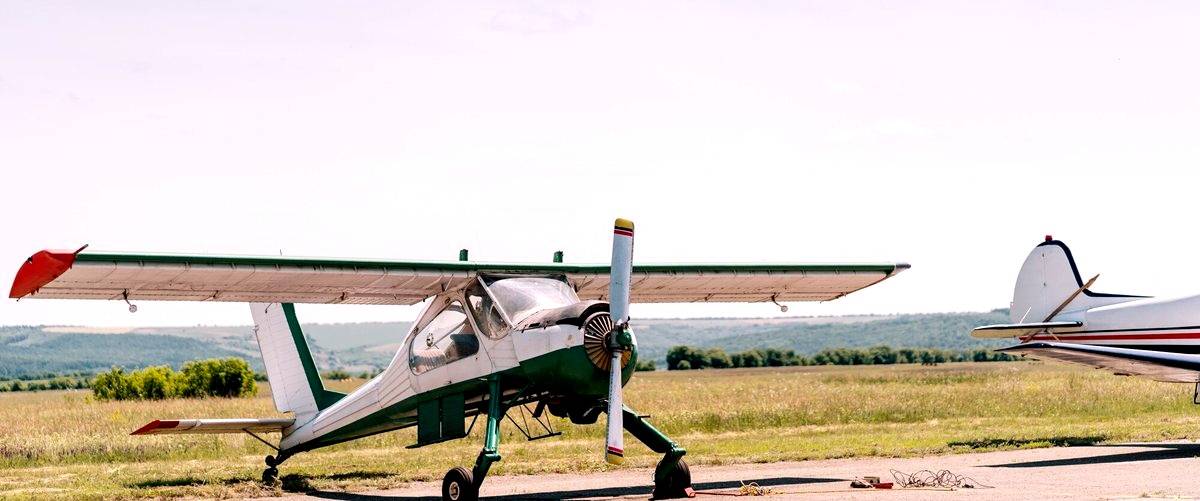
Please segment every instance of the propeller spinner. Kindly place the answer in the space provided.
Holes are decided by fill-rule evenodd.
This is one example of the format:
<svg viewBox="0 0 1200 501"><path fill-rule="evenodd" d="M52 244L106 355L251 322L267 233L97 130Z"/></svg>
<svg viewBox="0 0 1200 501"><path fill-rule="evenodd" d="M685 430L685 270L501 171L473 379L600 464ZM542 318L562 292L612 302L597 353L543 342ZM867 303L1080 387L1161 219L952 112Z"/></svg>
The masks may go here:
<svg viewBox="0 0 1200 501"><path fill-rule="evenodd" d="M605 459L609 464L621 464L624 459L623 433L622 358L631 343L628 311L631 280L634 225L632 221L618 218L615 222L614 228L609 297L611 318L613 323L612 330L608 338L608 348L610 352L610 379L607 418L606 448Z"/></svg>

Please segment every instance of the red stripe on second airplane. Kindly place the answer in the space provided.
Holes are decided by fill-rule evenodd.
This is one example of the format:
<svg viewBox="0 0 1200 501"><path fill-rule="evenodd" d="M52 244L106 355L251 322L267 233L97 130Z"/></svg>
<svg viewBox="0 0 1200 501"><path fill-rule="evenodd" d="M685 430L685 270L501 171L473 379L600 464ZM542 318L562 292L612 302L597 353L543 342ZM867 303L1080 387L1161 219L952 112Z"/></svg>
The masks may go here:
<svg viewBox="0 0 1200 501"><path fill-rule="evenodd" d="M1040 334L1033 337L1032 340L1061 341L1065 342L1074 341L1128 340L1200 340L1200 332L1179 332L1171 333L1155 332L1157 333L1133 334L1121 334L1117 333L1109 334L1079 335L1073 335L1068 333L1060 334L1056 336L1042 335Z"/></svg>

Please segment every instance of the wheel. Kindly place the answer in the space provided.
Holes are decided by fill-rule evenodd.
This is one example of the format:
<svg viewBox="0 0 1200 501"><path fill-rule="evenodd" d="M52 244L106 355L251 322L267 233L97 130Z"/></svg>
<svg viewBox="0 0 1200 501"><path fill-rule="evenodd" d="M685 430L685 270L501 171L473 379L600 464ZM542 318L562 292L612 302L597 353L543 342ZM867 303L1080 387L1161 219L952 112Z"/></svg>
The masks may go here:
<svg viewBox="0 0 1200 501"><path fill-rule="evenodd" d="M674 469L667 476L662 483L656 483L652 498L657 499L690 498L695 496L691 482L690 470L686 462L682 458L677 461Z"/></svg>
<svg viewBox="0 0 1200 501"><path fill-rule="evenodd" d="M278 471L276 467L271 467L264 470L262 474L262 480L263 484L268 485L273 485L278 479Z"/></svg>
<svg viewBox="0 0 1200 501"><path fill-rule="evenodd" d="M457 467L450 470L446 475L443 482L442 491L442 496L443 500L454 501L474 501L478 499L478 490L473 480L473 475L471 471L463 467Z"/></svg>
<svg viewBox="0 0 1200 501"><path fill-rule="evenodd" d="M265 464L270 468L276 467L279 463L276 458L272 455L267 455L264 459Z"/></svg>

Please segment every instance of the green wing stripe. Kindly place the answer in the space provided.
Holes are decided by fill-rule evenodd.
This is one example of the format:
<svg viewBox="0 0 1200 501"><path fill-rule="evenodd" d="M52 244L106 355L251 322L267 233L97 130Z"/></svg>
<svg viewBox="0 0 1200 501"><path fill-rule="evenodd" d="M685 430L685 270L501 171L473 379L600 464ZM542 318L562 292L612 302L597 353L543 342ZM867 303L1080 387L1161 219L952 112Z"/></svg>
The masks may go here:
<svg viewBox="0 0 1200 501"><path fill-rule="evenodd" d="M76 263L135 263L201 265L238 265L401 270L467 272L524 272L608 274L609 264L515 263L491 263L448 261L396 261L365 259L340 259L262 256L241 256L149 254L143 253L138 254L99 252L84 252L76 256ZM829 264L818 263L750 264L689 263L685 264L634 264L633 273L811 272L873 272L891 274L910 268L907 263L863 263Z"/></svg>

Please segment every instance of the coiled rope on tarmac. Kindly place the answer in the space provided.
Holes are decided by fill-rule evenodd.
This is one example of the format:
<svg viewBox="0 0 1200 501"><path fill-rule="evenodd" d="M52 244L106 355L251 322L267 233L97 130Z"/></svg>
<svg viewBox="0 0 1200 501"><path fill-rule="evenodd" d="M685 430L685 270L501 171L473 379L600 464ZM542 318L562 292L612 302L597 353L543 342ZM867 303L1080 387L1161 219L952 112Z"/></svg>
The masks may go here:
<svg viewBox="0 0 1200 501"><path fill-rule="evenodd" d="M979 482L971 477L955 474L948 470L940 470L936 472L929 470L921 470L910 474L892 469L890 471L898 486L906 488L926 488L930 487L945 488L980 488L989 489L994 487Z"/></svg>

